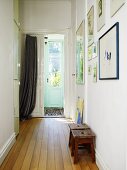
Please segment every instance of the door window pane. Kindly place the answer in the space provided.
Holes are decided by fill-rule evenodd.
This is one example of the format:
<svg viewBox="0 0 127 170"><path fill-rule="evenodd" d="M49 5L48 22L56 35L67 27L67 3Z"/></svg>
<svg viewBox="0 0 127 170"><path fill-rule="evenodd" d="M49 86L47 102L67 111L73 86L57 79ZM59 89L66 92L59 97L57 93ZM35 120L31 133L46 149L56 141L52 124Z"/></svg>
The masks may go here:
<svg viewBox="0 0 127 170"><path fill-rule="evenodd" d="M48 63L49 69L48 67L49 73L49 82L51 86L55 87L60 86L62 78L61 77L61 64L62 48L62 43L60 42L52 42L50 41L48 45L49 45L49 59Z"/></svg>

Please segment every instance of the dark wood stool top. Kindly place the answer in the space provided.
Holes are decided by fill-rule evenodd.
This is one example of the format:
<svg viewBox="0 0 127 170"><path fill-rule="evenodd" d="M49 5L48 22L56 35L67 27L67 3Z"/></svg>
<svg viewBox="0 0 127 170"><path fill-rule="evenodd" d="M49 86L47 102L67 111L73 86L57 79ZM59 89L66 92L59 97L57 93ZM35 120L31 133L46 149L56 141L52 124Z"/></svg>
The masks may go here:
<svg viewBox="0 0 127 170"><path fill-rule="evenodd" d="M95 137L95 134L90 130L92 129L83 129L81 130L72 130L73 137L76 138L74 137L82 138L86 138L93 137L91 138Z"/></svg>
<svg viewBox="0 0 127 170"><path fill-rule="evenodd" d="M86 124L81 124L72 123L68 124L68 125L71 130L85 129L89 129L89 126Z"/></svg>
<svg viewBox="0 0 127 170"><path fill-rule="evenodd" d="M89 129L89 126L86 124L81 124L72 123L68 124L68 125L70 129L69 142L69 146L71 146L72 134L72 130L76 130Z"/></svg>

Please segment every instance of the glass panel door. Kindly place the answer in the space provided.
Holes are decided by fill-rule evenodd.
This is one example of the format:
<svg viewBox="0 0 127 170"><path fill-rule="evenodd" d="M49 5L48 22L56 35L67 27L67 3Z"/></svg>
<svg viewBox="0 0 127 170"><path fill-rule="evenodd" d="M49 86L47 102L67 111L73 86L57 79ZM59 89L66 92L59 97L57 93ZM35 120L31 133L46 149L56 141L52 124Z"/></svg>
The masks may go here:
<svg viewBox="0 0 127 170"><path fill-rule="evenodd" d="M63 41L57 40L48 40L47 44L45 46L45 89L44 102L44 106L47 107L57 107L62 108L63 106L63 70L63 54L64 48Z"/></svg>

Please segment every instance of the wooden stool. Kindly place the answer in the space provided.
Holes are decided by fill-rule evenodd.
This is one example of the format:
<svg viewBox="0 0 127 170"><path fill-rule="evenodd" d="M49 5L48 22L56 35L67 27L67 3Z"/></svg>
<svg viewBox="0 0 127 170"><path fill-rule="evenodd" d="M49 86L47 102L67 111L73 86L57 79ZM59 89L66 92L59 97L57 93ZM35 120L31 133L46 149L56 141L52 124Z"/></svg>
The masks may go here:
<svg viewBox="0 0 127 170"><path fill-rule="evenodd" d="M68 125L70 129L69 142L69 146L71 146L72 134L72 130L78 130L89 129L89 126L86 124L81 124L72 123L68 124Z"/></svg>
<svg viewBox="0 0 127 170"><path fill-rule="evenodd" d="M72 130L72 153L70 154L74 155L74 163L77 163L78 159L78 146L82 144L90 144L91 152L91 156L93 163L95 160L95 154L94 147L95 135L90 129L86 129L84 130Z"/></svg>

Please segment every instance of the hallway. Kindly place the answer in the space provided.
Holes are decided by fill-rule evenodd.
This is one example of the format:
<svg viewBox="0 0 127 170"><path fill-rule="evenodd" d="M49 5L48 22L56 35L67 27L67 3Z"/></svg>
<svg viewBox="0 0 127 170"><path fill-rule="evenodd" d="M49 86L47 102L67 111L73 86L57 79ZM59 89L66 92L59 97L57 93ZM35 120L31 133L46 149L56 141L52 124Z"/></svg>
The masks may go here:
<svg viewBox="0 0 127 170"><path fill-rule="evenodd" d="M34 119L31 119L27 121L21 122L20 130L20 134L18 135L17 140L1 167L0 170L20 170L18 169L25 170L29 170L27 169L34 170L98 170L97 166L93 163L91 161L90 155L85 149L82 154L81 152L79 158L80 160L78 164L74 165L73 162L73 158L71 158L70 151L68 148L69 129L67 124L67 120L63 119L53 118L47 118L43 119L38 118Z"/></svg>

